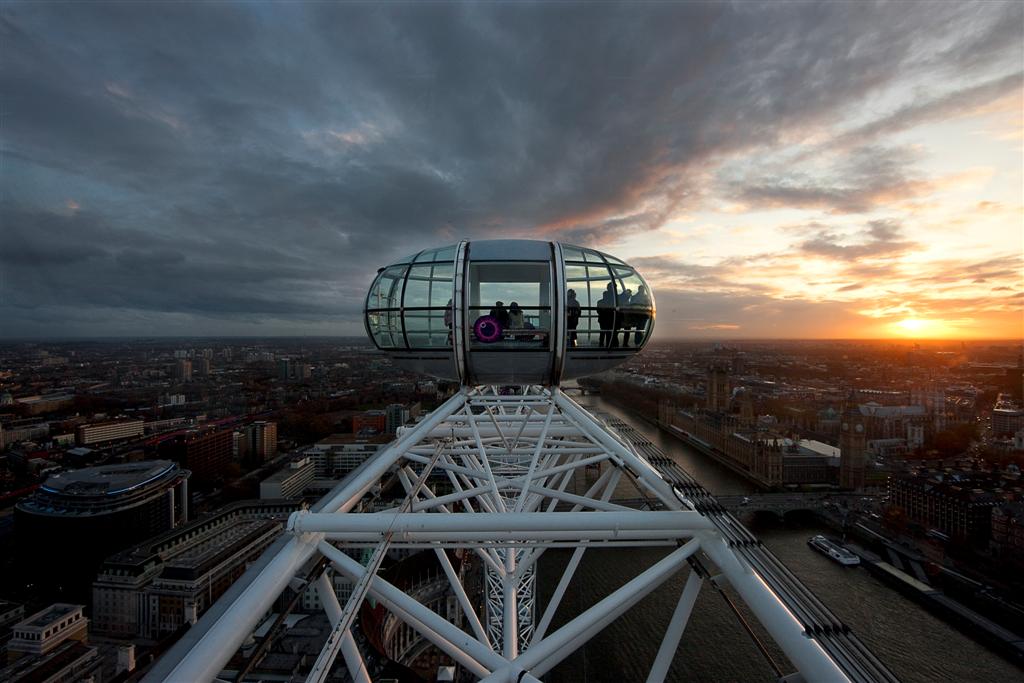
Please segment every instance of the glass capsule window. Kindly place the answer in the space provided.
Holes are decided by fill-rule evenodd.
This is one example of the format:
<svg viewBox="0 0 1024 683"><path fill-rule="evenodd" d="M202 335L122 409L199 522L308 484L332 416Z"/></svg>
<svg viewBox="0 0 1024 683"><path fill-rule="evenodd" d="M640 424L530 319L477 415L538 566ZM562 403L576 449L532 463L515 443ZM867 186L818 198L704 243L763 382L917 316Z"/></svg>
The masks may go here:
<svg viewBox="0 0 1024 683"><path fill-rule="evenodd" d="M425 350L452 347L452 310L455 246L421 252L405 260L411 263L390 266L382 270L371 288L366 302L366 321L369 334L381 349L412 349Z"/></svg>
<svg viewBox="0 0 1024 683"><path fill-rule="evenodd" d="M644 279L631 266L602 252L571 245L561 245L566 282L557 282L551 259L541 260L542 251L533 246L515 251L516 240L501 248L490 242L478 252L482 260L469 259L465 265L465 300L453 303L457 247L452 246L422 251L379 271L366 299L366 328L379 349L426 350L452 349L455 305L462 306L468 350L552 351L554 286L563 287L565 337L570 352L600 352L608 349L641 348L651 334L655 313L653 297ZM502 248L509 248L511 260L501 260Z"/></svg>
<svg viewBox="0 0 1024 683"><path fill-rule="evenodd" d="M599 350L611 348L638 348L645 343L653 327L654 303L649 287L636 271L621 261L592 250L567 245L562 247L566 278L566 312L567 344L570 350Z"/></svg>
<svg viewBox="0 0 1024 683"><path fill-rule="evenodd" d="M549 351L551 347L551 265L549 261L471 261L469 265L468 320L471 349L488 350L504 349Z"/></svg>

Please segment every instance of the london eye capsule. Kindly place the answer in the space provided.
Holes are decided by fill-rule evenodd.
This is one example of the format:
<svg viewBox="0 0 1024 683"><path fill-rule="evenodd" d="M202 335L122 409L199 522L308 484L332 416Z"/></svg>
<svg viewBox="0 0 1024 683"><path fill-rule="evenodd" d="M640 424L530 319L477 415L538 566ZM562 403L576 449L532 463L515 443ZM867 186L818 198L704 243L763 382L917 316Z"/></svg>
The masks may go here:
<svg viewBox="0 0 1024 683"><path fill-rule="evenodd" d="M401 367L469 385L494 384L533 384L556 385L561 381L604 371L631 358L649 341L656 317L653 293L636 270L615 257L597 251L561 243L530 240L475 240L418 253L380 269L365 301L365 323L368 336Z"/></svg>

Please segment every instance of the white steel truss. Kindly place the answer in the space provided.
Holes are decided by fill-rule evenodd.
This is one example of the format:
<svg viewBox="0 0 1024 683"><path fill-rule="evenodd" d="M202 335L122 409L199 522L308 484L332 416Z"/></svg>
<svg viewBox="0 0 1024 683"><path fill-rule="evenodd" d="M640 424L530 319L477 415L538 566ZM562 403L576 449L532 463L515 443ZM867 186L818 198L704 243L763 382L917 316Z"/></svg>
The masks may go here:
<svg viewBox="0 0 1024 683"><path fill-rule="evenodd" d="M807 681L844 681L849 679L748 562L732 551L715 526L630 445L557 388L529 386L507 395L494 387L465 388L355 472L313 509L293 513L287 525L287 540L272 547L247 585L226 595L198 624L192 637L169 652L166 663L152 671L149 679L188 683L213 680L284 589L316 559L323 557L356 586L349 604L342 608L323 574L315 582L333 630L307 681L324 680L339 653L355 681L370 679L350 629L359 603L368 594L474 676L489 682L536 681L682 568L699 552L716 567L716 582L728 582ZM664 546L667 552L659 561L552 632L552 621L587 549L625 546ZM461 629L386 580L377 570L387 547L433 551L463 614ZM703 582L702 573L691 570L646 680L664 680ZM539 615L534 591L538 561L550 547L574 549L551 597ZM483 596L469 595L446 550L456 548L473 553L484 569ZM657 511L632 509L616 503L612 496L623 475L665 508ZM380 480L393 475L404 490L404 498L377 512L358 512ZM342 551L353 548L375 549L367 567ZM583 480L586 491L573 494L569 484ZM443 492L435 481L439 475L447 482Z"/></svg>

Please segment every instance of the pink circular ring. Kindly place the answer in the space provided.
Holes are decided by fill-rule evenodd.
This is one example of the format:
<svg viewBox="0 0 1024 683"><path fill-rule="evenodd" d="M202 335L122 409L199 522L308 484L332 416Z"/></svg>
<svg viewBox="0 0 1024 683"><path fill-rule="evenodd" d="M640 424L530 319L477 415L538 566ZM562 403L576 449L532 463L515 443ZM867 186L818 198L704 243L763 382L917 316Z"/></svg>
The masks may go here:
<svg viewBox="0 0 1024 683"><path fill-rule="evenodd" d="M503 331L502 327L498 320L493 316L488 315L479 317L474 324L474 332L478 340L485 343L493 343L501 338Z"/></svg>

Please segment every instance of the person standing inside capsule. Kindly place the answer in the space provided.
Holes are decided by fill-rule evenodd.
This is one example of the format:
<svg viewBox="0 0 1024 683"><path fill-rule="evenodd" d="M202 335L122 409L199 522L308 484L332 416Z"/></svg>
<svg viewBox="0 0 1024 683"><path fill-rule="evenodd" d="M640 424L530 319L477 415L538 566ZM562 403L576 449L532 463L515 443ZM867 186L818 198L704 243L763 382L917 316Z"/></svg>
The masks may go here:
<svg viewBox="0 0 1024 683"><path fill-rule="evenodd" d="M650 320L651 304L651 299L645 286L641 285L635 294L630 298L630 303L632 323L636 330L634 337L634 345L639 347L643 339L648 324Z"/></svg>
<svg viewBox="0 0 1024 683"><path fill-rule="evenodd" d="M566 317L568 334L567 341L567 346L573 348L578 347L577 334L577 329L579 321L581 317L581 308L574 289L569 289L567 293L566 312Z"/></svg>
<svg viewBox="0 0 1024 683"><path fill-rule="evenodd" d="M614 284L609 282L601 298L596 304L599 325L600 329L599 344L602 348L612 345L613 337L612 331L614 326L615 310L615 299Z"/></svg>
<svg viewBox="0 0 1024 683"><path fill-rule="evenodd" d="M497 321L503 331L508 329L510 325L510 318L508 310L502 301L495 301L495 307L490 310L489 315Z"/></svg>
<svg viewBox="0 0 1024 683"><path fill-rule="evenodd" d="M446 306L444 314L444 323L447 329L447 344L451 345L453 342L452 330L454 317L454 310L453 299L450 298Z"/></svg>
<svg viewBox="0 0 1024 683"><path fill-rule="evenodd" d="M524 329L524 315L517 302L514 301L510 303L508 311L509 327L513 329Z"/></svg>
<svg viewBox="0 0 1024 683"><path fill-rule="evenodd" d="M633 322L630 312L630 307L632 291L628 288L624 288L617 298L618 308L612 346L615 347L619 346L618 337L620 328L624 331L623 335L622 346L629 347L629 337Z"/></svg>

